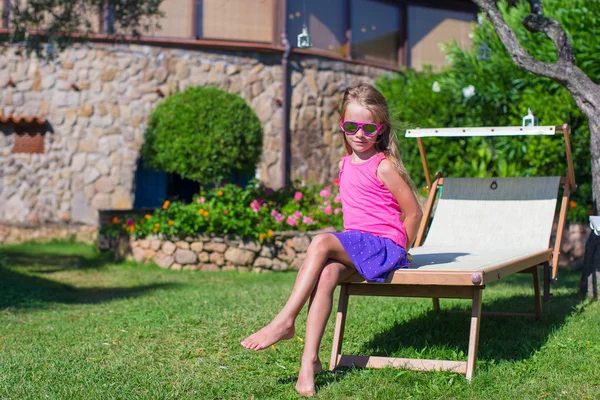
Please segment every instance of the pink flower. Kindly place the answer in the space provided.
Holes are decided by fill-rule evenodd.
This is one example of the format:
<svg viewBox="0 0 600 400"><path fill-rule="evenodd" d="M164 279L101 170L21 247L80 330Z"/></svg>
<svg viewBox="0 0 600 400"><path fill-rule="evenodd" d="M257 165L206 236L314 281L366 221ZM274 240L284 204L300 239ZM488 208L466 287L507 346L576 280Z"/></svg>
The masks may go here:
<svg viewBox="0 0 600 400"><path fill-rule="evenodd" d="M295 200L299 200L298 201L302 199L303 195L303 193L299 191L297 191L294 196Z"/></svg>
<svg viewBox="0 0 600 400"><path fill-rule="evenodd" d="M338 214L343 210L340 208L335 208L334 210L334 214Z"/></svg>
<svg viewBox="0 0 600 400"><path fill-rule="evenodd" d="M253 200L250 204L251 209L252 208L255 213L259 213L258 212L261 206L260 201L259 199L255 199L257 200Z"/></svg>
<svg viewBox="0 0 600 400"><path fill-rule="evenodd" d="M272 195L274 192L274 190L268 187L265 190L267 195Z"/></svg>
<svg viewBox="0 0 600 400"><path fill-rule="evenodd" d="M200 204L204 203L205 202L205 198L204 197L200 197L197 199L197 203Z"/></svg>
<svg viewBox="0 0 600 400"><path fill-rule="evenodd" d="M291 226L295 226L297 224L297 220L291 216L287 218L286 222Z"/></svg>
<svg viewBox="0 0 600 400"><path fill-rule="evenodd" d="M328 205L329 206L326 206L323 210L324 213L328 215L330 215L332 212L332 207Z"/></svg>
<svg viewBox="0 0 600 400"><path fill-rule="evenodd" d="M302 212L298 211L297 211L293 213L293 217L296 219L300 219L298 218L302 217Z"/></svg>
<svg viewBox="0 0 600 400"><path fill-rule="evenodd" d="M127 221L127 225L128 225L130 226L134 224L134 220L133 222L132 218L128 218Z"/></svg>
<svg viewBox="0 0 600 400"><path fill-rule="evenodd" d="M313 222L313 220L309 217L305 217L307 216L303 217L302 222L307 225L311 225Z"/></svg>
<svg viewBox="0 0 600 400"><path fill-rule="evenodd" d="M272 210L270 214L278 223L282 223L284 219L284 217L282 214L275 210Z"/></svg>
<svg viewBox="0 0 600 400"><path fill-rule="evenodd" d="M324 198L329 197L331 194L331 190L328 186L320 191L320 196Z"/></svg>
<svg viewBox="0 0 600 400"><path fill-rule="evenodd" d="M340 195L336 195L334 199L334 202L339 203L341 203L341 199Z"/></svg>

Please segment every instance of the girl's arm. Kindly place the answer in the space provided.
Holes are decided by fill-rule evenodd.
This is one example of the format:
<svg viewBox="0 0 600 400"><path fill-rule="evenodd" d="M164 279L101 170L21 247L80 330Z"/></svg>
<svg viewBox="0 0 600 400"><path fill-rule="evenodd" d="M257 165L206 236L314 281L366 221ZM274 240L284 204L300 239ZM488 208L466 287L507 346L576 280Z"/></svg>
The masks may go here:
<svg viewBox="0 0 600 400"><path fill-rule="evenodd" d="M389 160L385 159L381 161L377 170L377 176L397 200L405 217L404 222L407 235L407 246L406 250L408 251L416 238L417 233L422 217L422 211L419 203L413 191L410 186L400 175Z"/></svg>

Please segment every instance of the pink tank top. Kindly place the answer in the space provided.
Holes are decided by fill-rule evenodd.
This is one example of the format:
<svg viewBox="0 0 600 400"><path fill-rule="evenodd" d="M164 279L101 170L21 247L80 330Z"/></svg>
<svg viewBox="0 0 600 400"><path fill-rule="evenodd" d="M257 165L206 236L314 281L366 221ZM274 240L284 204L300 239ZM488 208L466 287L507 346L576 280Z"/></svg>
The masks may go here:
<svg viewBox="0 0 600 400"><path fill-rule="evenodd" d="M397 200L377 176L377 170L380 163L386 156L382 153L378 153L363 163L357 164L351 163L351 154L343 157L340 171L339 184L345 230L356 230L369 233L392 240L397 244L405 248L407 239L406 230L401 218L401 210Z"/></svg>

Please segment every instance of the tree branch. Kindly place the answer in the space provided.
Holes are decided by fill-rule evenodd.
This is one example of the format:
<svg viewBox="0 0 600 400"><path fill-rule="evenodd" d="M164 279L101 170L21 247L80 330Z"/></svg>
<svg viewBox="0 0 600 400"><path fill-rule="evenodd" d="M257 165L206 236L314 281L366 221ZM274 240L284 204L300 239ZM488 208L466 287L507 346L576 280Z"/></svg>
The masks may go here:
<svg viewBox="0 0 600 400"><path fill-rule="evenodd" d="M524 26L531 32L541 32L551 39L557 49L558 55L558 63L567 63L574 64L575 60L571 43L561 25L554 19L548 18L543 15L543 6L541 0L529 0L531 8L531 12L523 21Z"/></svg>
<svg viewBox="0 0 600 400"><path fill-rule="evenodd" d="M51 41L56 43L60 52L72 42L70 35L78 36L81 41L90 34L102 5L108 2L113 5L112 16L115 24L119 29L118 33L124 35L128 33L139 35L139 31L147 31L153 27L159 28L158 21L164 14L160 9L160 5L163 0L29 0L14 2L10 10L10 36L9 41L13 43L24 43L24 49L27 54L34 53L38 56L43 56L43 42Z"/></svg>
<svg viewBox="0 0 600 400"><path fill-rule="evenodd" d="M521 67L536 74L546 76L553 79L559 79L561 76L556 65L552 65L541 62L531 57L521 45L515 33L504 20L502 15L495 3L495 0L473 0L486 14L491 23L494 27L500 39L509 53L514 62Z"/></svg>
<svg viewBox="0 0 600 400"><path fill-rule="evenodd" d="M543 32L554 44L558 53L558 61L555 65L539 61L532 57L522 46L513 30L508 26L496 4L496 0L473 0L485 13L514 62L522 68L535 74L553 79L566 87L580 107L587 113L584 109L596 108L600 103L600 87L593 82L580 68L576 66L572 46L562 26L555 20L543 16L543 6L541 0L528 0L532 11L524 20L525 27L533 32Z"/></svg>

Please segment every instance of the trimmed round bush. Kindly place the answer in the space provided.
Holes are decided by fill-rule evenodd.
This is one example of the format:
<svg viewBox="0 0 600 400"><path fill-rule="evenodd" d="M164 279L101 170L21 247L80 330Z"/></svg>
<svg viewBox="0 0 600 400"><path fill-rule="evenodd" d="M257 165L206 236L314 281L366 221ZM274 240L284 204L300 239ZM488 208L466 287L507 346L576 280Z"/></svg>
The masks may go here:
<svg viewBox="0 0 600 400"><path fill-rule="evenodd" d="M185 178L209 185L221 183L232 175L253 174L261 154L263 137L261 124L253 109L239 96L214 87L190 87L184 91L174 95L159 104L151 116L142 149L142 156L149 167L171 173L175 173Z"/></svg>

